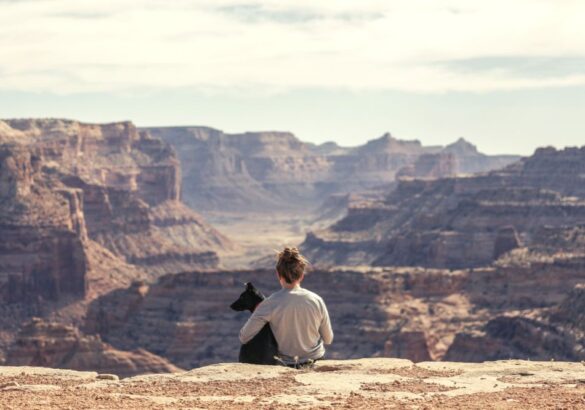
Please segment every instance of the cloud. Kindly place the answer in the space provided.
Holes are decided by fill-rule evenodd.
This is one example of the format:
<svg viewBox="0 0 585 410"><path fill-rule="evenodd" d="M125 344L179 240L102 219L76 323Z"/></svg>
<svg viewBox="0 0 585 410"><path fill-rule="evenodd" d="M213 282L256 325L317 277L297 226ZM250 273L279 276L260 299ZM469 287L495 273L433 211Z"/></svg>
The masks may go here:
<svg viewBox="0 0 585 410"><path fill-rule="evenodd" d="M54 17L68 19L97 19L110 17L114 14L103 12L90 12L74 11L76 12L71 12L51 13L47 15L50 17Z"/></svg>
<svg viewBox="0 0 585 410"><path fill-rule="evenodd" d="M579 17L585 14L585 3L577 0L493 0L489 2L462 0L441 0L433 2L419 0L357 1L259 0L255 2L217 0L212 3L200 0L103 0L99 1L55 0L0 1L0 89L70 93L92 91L123 92L140 89L187 88L229 90L275 90L314 87L331 88L400 90L421 93L453 91L477 92L580 85L585 84L585 29Z"/></svg>
<svg viewBox="0 0 585 410"><path fill-rule="evenodd" d="M437 63L439 66L466 73L471 73L475 72L484 73L503 73L517 77L530 78L556 78L577 75L581 75L585 73L585 56L580 57L550 56L529 56L525 57L503 56L492 56L441 62Z"/></svg>
<svg viewBox="0 0 585 410"><path fill-rule="evenodd" d="M286 11L276 10L271 10L264 7L260 4L236 4L234 5L218 7L218 11L247 22L252 23L265 20L280 23L300 23L323 19L323 15L303 10L290 10Z"/></svg>
<svg viewBox="0 0 585 410"><path fill-rule="evenodd" d="M383 14L379 12L352 12L328 13L321 11L304 8L286 7L273 8L266 5L255 3L245 3L218 7L217 10L235 18L250 23L255 23L263 21L269 21L277 23L294 24L313 22L326 19L347 21L349 22L354 21L373 20L383 18Z"/></svg>

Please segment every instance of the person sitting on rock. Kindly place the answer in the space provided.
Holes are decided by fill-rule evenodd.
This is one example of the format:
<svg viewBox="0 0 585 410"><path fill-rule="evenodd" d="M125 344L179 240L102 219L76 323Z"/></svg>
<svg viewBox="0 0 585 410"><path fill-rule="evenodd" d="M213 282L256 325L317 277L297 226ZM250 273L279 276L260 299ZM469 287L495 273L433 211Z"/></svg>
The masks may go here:
<svg viewBox="0 0 585 410"><path fill-rule="evenodd" d="M308 262L299 252L297 248L286 248L278 254L278 261L276 267L276 274L282 288L260 303L241 330L239 337L242 344L248 343L268 322L278 343L279 361L286 366L298 368L312 365L315 361L323 358L325 351L324 344L329 345L333 340L333 333L328 312L325 303L319 295L303 288L300 285L304 278L305 270Z"/></svg>

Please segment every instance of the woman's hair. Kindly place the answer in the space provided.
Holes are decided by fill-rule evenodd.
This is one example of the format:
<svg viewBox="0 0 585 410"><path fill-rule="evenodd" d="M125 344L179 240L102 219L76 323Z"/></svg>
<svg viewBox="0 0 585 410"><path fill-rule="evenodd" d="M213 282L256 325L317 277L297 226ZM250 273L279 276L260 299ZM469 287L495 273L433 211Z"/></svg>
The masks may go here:
<svg viewBox="0 0 585 410"><path fill-rule="evenodd" d="M285 247L284 250L278 253L278 261L276 267L279 276L283 278L288 284L290 284L298 280L303 276L305 268L308 264L308 261L301 255L296 247Z"/></svg>

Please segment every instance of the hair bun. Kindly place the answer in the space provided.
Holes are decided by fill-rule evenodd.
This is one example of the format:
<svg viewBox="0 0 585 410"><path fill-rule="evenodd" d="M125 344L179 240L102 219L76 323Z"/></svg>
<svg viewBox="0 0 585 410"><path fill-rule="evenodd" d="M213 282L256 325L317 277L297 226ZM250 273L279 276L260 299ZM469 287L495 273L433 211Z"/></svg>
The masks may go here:
<svg viewBox="0 0 585 410"><path fill-rule="evenodd" d="M285 247L283 251L279 253L281 254L278 256L285 262L297 261L300 259L300 255L299 250L295 247Z"/></svg>
<svg viewBox="0 0 585 410"><path fill-rule="evenodd" d="M280 277L284 278L287 283L293 283L298 280L302 279L306 265L307 266L308 262L300 253L297 247L285 247L282 251L278 253L278 260L276 268Z"/></svg>

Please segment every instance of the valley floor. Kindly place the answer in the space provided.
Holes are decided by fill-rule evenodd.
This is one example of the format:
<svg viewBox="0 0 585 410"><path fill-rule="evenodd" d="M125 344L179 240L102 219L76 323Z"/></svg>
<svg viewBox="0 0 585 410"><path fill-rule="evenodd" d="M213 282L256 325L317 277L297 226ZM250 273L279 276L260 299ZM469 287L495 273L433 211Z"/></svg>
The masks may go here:
<svg viewBox="0 0 585 410"><path fill-rule="evenodd" d="M299 371L282 367L238 364L221 364L204 367L181 373L140 376L119 380L114 376L85 372L28 367L0 367L0 407L4 409L61 409L65 408L86 409L112 408L123 409L200 409L298 409L302 408L415 409L490 409L585 408L585 365L581 363L510 361L486 362L481 364L436 362L413 363L403 359L362 359L356 360L319 362L313 370Z"/></svg>
<svg viewBox="0 0 585 410"><path fill-rule="evenodd" d="M292 214L282 213L233 214L225 213L217 214L207 213L206 217L216 228L227 236L237 245L234 249L221 254L221 267L225 269L238 269L255 268L261 265L272 264L276 259L276 252L286 246L297 246L304 240L311 223L311 214L304 215L298 213Z"/></svg>

